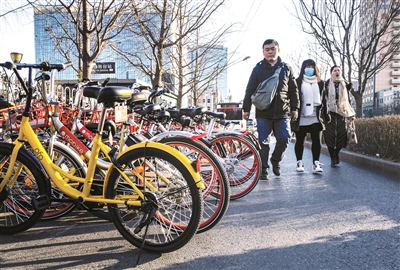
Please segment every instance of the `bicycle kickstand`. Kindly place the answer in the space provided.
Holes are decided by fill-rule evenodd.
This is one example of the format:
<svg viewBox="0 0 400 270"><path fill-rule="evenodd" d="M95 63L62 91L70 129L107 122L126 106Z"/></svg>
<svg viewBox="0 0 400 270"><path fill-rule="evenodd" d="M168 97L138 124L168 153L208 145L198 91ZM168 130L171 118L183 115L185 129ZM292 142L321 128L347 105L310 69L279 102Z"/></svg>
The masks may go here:
<svg viewBox="0 0 400 270"><path fill-rule="evenodd" d="M143 217L140 223L136 229L134 231L135 233L139 233L144 226L146 226L144 235L143 236L143 241L141 246L139 252L136 262L135 267L138 265L144 246L149 226L153 220L154 218L155 212L156 212L158 208L156 203L155 202L156 198L153 194L145 192L146 197L151 198L151 201L147 201L143 202L145 204L144 209L148 211Z"/></svg>
<svg viewBox="0 0 400 270"><path fill-rule="evenodd" d="M146 238L147 234L148 228L151 222L149 222L146 226L145 230L145 234L143 236L143 241L141 246L139 252L135 265L135 268L139 263L139 262L142 252Z"/></svg>

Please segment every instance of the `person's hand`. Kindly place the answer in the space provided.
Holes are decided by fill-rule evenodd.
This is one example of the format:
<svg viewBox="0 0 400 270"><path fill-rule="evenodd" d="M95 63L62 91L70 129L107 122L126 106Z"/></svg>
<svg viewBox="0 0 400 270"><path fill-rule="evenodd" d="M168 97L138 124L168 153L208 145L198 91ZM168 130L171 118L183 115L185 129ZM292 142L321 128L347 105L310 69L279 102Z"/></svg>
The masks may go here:
<svg viewBox="0 0 400 270"><path fill-rule="evenodd" d="M293 122L297 121L298 116L298 112L296 111L291 111L291 121Z"/></svg>
<svg viewBox="0 0 400 270"><path fill-rule="evenodd" d="M349 90L349 91L353 88L353 84L351 82L346 85L347 90Z"/></svg>
<svg viewBox="0 0 400 270"><path fill-rule="evenodd" d="M243 112L243 119L246 120L249 118L250 112Z"/></svg>

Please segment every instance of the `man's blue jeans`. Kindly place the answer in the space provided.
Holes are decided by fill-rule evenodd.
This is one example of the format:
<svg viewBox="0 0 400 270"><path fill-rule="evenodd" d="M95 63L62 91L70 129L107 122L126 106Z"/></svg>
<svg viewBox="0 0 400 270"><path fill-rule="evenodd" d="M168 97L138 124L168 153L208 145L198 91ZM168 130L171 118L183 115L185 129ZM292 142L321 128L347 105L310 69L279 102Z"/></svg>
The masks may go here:
<svg viewBox="0 0 400 270"><path fill-rule="evenodd" d="M269 168L268 164L268 160L270 148L270 136L272 131L276 139L276 143L275 148L271 156L271 161L277 164L282 160L285 151L289 143L291 136L290 119L274 119L256 118L257 124L258 139L261 147L260 152L262 163L262 170L264 171Z"/></svg>

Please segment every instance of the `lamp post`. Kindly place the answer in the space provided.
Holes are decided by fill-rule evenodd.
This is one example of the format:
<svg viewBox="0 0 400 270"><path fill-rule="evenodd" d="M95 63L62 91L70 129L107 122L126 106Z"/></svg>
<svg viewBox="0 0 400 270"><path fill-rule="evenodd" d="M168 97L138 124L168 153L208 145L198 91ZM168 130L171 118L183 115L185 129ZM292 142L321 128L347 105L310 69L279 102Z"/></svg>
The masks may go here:
<svg viewBox="0 0 400 270"><path fill-rule="evenodd" d="M248 59L252 57L249 56L244 57L243 59L234 61L230 63L227 64L225 68L225 69L229 69L228 68L233 66L244 61L248 60Z"/></svg>

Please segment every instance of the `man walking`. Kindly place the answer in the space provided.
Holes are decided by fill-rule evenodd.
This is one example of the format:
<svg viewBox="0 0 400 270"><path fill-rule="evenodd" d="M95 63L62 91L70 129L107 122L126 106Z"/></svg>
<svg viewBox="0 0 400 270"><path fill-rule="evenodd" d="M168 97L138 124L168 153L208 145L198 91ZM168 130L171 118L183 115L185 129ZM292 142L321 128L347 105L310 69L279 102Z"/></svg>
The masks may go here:
<svg viewBox="0 0 400 270"><path fill-rule="evenodd" d="M261 82L272 76L277 68L281 67L278 84L275 95L270 105L267 109L263 110L256 109L256 115L258 138L261 146L260 153L262 161L262 171L261 180L268 180L268 162L270 146L269 145L269 138L272 132L276 139L276 145L270 159L273 171L276 176L280 176L280 162L289 143L291 136L290 121L296 121L298 114L298 110L300 106L297 86L292 68L281 60L279 56L280 50L278 42L272 39L267 39L263 44L263 51L264 59L257 64L253 69L248 82L245 95L243 102L243 118L248 120L252 104L251 97Z"/></svg>

